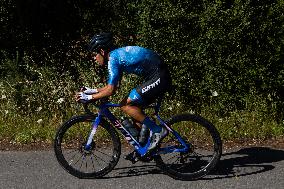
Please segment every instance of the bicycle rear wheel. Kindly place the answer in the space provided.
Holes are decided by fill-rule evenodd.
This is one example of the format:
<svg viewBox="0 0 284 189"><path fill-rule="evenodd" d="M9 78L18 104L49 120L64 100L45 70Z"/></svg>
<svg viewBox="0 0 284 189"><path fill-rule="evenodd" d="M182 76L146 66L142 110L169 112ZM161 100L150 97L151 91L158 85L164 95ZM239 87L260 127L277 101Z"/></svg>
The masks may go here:
<svg viewBox="0 0 284 189"><path fill-rule="evenodd" d="M170 176L176 179L185 180L194 180L204 176L210 172L215 167L219 160L222 152L222 144L220 136L216 128L209 122L202 117L190 114L180 114L182 115L177 115L171 118L167 123L170 127L178 133L184 140L189 148L188 152L174 152L165 154L161 154L155 157L155 160L158 166ZM174 133L170 133L166 138L164 138L161 144L161 148L165 148L170 146L174 146L176 148L183 148L181 144L173 134Z"/></svg>
<svg viewBox="0 0 284 189"><path fill-rule="evenodd" d="M81 178L99 178L105 175L111 171L115 166L119 160L121 152L121 145L117 131L112 127L107 123L109 122L104 121L99 125L92 141L90 150L85 150L85 145L87 141L92 128L92 124L91 124L95 117L90 115L86 115L82 116L78 116L72 118L61 126L58 130L55 138L54 145L55 155L58 161L63 168L68 172L74 176Z"/></svg>

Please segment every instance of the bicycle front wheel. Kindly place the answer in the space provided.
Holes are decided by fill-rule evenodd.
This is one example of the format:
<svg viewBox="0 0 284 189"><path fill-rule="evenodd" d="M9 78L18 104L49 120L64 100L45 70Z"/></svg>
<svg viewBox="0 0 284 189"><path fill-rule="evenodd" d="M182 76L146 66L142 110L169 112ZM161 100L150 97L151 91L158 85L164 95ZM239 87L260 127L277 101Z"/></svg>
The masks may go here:
<svg viewBox="0 0 284 189"><path fill-rule="evenodd" d="M90 133L92 129L92 121L96 118L91 115L84 115L82 116L77 116L72 118L61 126L58 130L55 138L54 145L55 155L58 161L63 168L68 172L74 176L81 178L99 178L105 175L111 171L115 166L119 160L121 152L121 145L119 137L117 131L112 127L104 119L98 127L93 139L90 149L87 150L84 148L87 141Z"/></svg>
<svg viewBox="0 0 284 189"><path fill-rule="evenodd" d="M177 115L171 118L167 123L171 128L177 132L186 143L189 149L187 152L176 152L161 154L155 157L155 160L158 166L170 176L176 179L185 180L192 180L197 179L204 176L214 168L218 162L220 158L222 151L222 144L220 136L216 128L209 122L203 118L199 116L190 114L180 114L182 115ZM174 147L175 149L179 149L183 148L175 135L171 133L165 138L164 138L161 144L161 148L165 148Z"/></svg>

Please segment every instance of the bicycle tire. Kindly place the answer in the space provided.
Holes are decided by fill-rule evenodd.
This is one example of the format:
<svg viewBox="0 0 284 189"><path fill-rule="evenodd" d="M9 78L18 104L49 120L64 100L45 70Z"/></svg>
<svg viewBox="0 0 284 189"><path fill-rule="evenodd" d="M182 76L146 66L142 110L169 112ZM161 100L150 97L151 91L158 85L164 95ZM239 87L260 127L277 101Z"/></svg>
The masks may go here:
<svg viewBox="0 0 284 189"><path fill-rule="evenodd" d="M165 123L177 131L179 129L178 133L186 142L190 144L190 151L186 153L178 153L174 152L169 154L163 154L157 155L154 159L158 167L162 169L166 174L175 179L182 180L195 180L202 177L206 175L215 168L220 159L222 152L222 142L219 133L212 123L201 117L196 115L188 114L180 114L173 117ZM176 137L170 135L173 133L171 133L165 138L164 138L161 144L161 147L169 145L180 145L180 143L176 141L170 141L172 140L176 140ZM167 164L166 161L179 156L181 160L176 160L172 163ZM208 152L209 147L213 148L212 156ZM180 128L186 124L187 128ZM205 161L208 157L208 163L205 163ZM211 145L209 144L210 140L213 144ZM169 158L165 156L175 156ZM196 129L198 125L200 128ZM176 125L177 128L173 128ZM202 146L205 149L201 149ZM198 155L204 155L200 157ZM196 132L196 136L194 135Z"/></svg>
<svg viewBox="0 0 284 189"><path fill-rule="evenodd" d="M81 178L100 178L112 171L118 162L121 154L121 143L117 132L108 122L103 119L97 130L92 142L92 149L89 151L85 151L83 147L88 137L91 130L91 122L95 119L95 115L83 115L81 116L76 116L72 118L59 127L55 137L54 143L54 147L55 155L59 163L67 172L76 177ZM96 137L99 132L101 135L105 135L103 143L96 140L103 138ZM74 159L77 156L72 154L79 153L80 159ZM105 160L100 156L104 155L110 160ZM81 159L82 160L80 169L78 167L78 163ZM69 154L73 156L69 161ZM89 163L93 167L87 167ZM101 164L107 164L104 166L100 167ZM110 149L108 145L112 145ZM89 126L85 126L86 123ZM75 164L75 160L77 161Z"/></svg>

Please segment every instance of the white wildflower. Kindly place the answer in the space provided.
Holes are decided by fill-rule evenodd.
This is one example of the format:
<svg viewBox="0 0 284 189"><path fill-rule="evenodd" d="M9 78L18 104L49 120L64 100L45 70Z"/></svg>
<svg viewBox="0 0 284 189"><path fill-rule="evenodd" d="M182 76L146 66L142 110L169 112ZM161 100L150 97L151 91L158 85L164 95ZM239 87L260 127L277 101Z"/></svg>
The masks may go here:
<svg viewBox="0 0 284 189"><path fill-rule="evenodd" d="M60 104L64 102L64 98L59 98L57 101L58 104Z"/></svg>
<svg viewBox="0 0 284 189"><path fill-rule="evenodd" d="M195 114L195 111L191 110L190 109L190 114Z"/></svg>
<svg viewBox="0 0 284 189"><path fill-rule="evenodd" d="M42 107L38 107L36 111L38 112L42 110Z"/></svg>
<svg viewBox="0 0 284 189"><path fill-rule="evenodd" d="M5 110L5 114L8 114L10 112L7 110Z"/></svg>
<svg viewBox="0 0 284 189"><path fill-rule="evenodd" d="M38 125L39 124L43 122L43 119L38 119L40 120L37 120Z"/></svg>
<svg viewBox="0 0 284 189"><path fill-rule="evenodd" d="M214 97L218 96L218 94L215 90L213 93L212 91L212 96Z"/></svg>
<svg viewBox="0 0 284 189"><path fill-rule="evenodd" d="M174 109L170 106L169 108L168 106L168 110L172 110Z"/></svg>
<svg viewBox="0 0 284 189"><path fill-rule="evenodd" d="M0 98L5 99L7 98L6 95L1 95L3 96Z"/></svg>

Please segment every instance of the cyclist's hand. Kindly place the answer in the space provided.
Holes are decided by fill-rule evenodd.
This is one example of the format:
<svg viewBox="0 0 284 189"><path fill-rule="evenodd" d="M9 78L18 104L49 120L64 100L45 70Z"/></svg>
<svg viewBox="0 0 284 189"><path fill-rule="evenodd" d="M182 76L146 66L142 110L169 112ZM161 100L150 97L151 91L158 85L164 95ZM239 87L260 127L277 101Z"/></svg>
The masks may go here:
<svg viewBox="0 0 284 189"><path fill-rule="evenodd" d="M93 94L98 93L98 91L95 87L95 89L90 89L92 88L86 87L85 86L81 88L80 91L86 94Z"/></svg>
<svg viewBox="0 0 284 189"><path fill-rule="evenodd" d="M81 100L85 101L89 101L92 100L92 95L85 94L84 92L80 92L76 94L76 101L81 101Z"/></svg>

